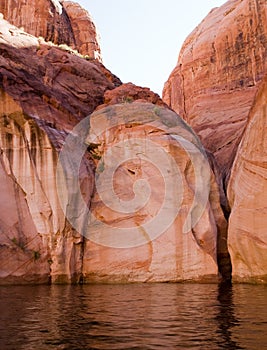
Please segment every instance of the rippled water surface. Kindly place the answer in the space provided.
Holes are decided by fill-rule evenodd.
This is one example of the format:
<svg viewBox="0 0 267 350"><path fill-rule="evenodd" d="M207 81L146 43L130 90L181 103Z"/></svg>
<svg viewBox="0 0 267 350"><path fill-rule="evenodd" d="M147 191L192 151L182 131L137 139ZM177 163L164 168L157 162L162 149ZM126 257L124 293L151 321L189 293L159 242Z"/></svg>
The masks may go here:
<svg viewBox="0 0 267 350"><path fill-rule="evenodd" d="M124 285L49 286L18 286L0 287L0 349L36 349L40 350L53 349L211 349L267 349L267 286L237 285L225 287L214 285L182 284L130 284Z"/></svg>

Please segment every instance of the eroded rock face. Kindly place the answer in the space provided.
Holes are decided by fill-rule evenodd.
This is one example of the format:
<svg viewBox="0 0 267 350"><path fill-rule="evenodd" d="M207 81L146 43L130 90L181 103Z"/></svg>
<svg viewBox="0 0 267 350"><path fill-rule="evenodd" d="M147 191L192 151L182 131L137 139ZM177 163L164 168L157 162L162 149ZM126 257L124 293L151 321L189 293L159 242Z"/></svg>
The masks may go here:
<svg viewBox="0 0 267 350"><path fill-rule="evenodd" d="M226 242L227 226L219 204L219 191L200 143L190 128L173 112L166 108L159 97L148 89L143 89L132 84L125 84L120 88L121 82L97 60L87 60L48 44L1 20L0 27L1 147L0 170L3 181L0 186L3 193L1 200L2 213L0 217L1 239L0 251L1 259L5 264L1 270L1 283L51 282L56 283L84 282L181 281L218 281L218 257L220 273L227 275L227 263L222 262L227 255ZM62 148L68 151L63 159L66 190L58 194L59 184L57 175L58 153ZM91 117L91 128L86 143L82 144L80 136L73 128L82 120L81 133L86 137L89 128L87 116L104 103ZM61 16L64 12L59 1L51 1L55 11ZM124 228L134 229L133 235L124 234ZM77 160L77 152L83 152L80 164ZM73 178L72 173L74 167L78 171ZM10 216L6 215L7 210L13 211ZM79 192L75 187L78 178ZM16 259L12 259L12 253L16 253ZM113 168L122 159L119 167ZM81 30L77 23L77 33ZM114 93L107 92L114 89Z"/></svg>
<svg viewBox="0 0 267 350"><path fill-rule="evenodd" d="M65 44L77 50L82 54L101 60L101 53L95 26L91 17L87 11L81 8L79 4L70 1L48 0L21 0L17 1L11 0L7 0L0 3L0 11L4 16L4 18L12 24L18 27L23 27L24 31L37 37L41 36L47 41L51 41L56 44Z"/></svg>
<svg viewBox="0 0 267 350"><path fill-rule="evenodd" d="M82 58L53 46L45 44L39 43L37 38L27 34L3 20L0 20L0 27L1 32L0 39L0 62L1 86L7 92L21 105L24 112L42 124L46 123L47 128L50 127L51 140L53 141L52 129L61 130L64 138L64 132L69 131L83 118L91 113L98 105L102 103L104 94L107 89L112 89L121 84L120 80L112 74L99 62L95 60L88 61ZM61 142L59 139L54 142Z"/></svg>
<svg viewBox="0 0 267 350"><path fill-rule="evenodd" d="M92 214L84 249L83 274L85 282L124 282L189 281L218 281L217 254L217 241L218 229L215 222L221 220L225 223L219 204L218 189L201 145L192 130L173 112L166 108L147 103L137 102L113 105L94 112L90 118L90 130L87 140L92 155L96 161L96 191L92 199L90 210Z"/></svg>
<svg viewBox="0 0 267 350"><path fill-rule="evenodd" d="M218 164L223 178L228 175L243 131L247 121L248 116L258 85L266 71L267 45L267 4L265 0L230 0L220 7L213 9L194 31L187 38L181 50L176 68L174 69L165 85L163 93L163 100L189 123L200 138L205 148L214 155Z"/></svg>
<svg viewBox="0 0 267 350"><path fill-rule="evenodd" d="M40 283L48 282L50 278L50 270L52 266L58 259L60 254L55 255L52 251L58 246L57 241L63 234L65 226L65 220L60 210L57 198L55 179L56 153L47 136L34 122L25 116L20 106L9 96L1 90L0 108L1 130L0 142L1 152L1 243L0 251L1 257L1 274L0 283L25 283L29 282Z"/></svg>
<svg viewBox="0 0 267 350"><path fill-rule="evenodd" d="M98 61L88 61L50 45L40 44L38 39L1 20L0 25L0 34L1 66L0 70L1 94L0 100L1 136L0 142L1 152L1 216L0 220L1 236L1 274L0 283L44 283L50 280L54 283L65 282L63 283L78 282L81 276L83 237L67 222L65 215L66 208L61 208L57 193L56 174L58 154L67 135L80 120L91 113L98 104L102 103L104 92L120 84L119 79L114 76ZM85 156L80 166L79 176L81 188L87 201L92 193L94 184L93 165L89 157Z"/></svg>
<svg viewBox="0 0 267 350"><path fill-rule="evenodd" d="M267 141L266 137L267 129L267 76L261 86L256 96L242 140L239 146L232 170L228 188L229 203L231 207L231 213L229 221L229 247L233 268L233 281L246 282L267 283L267 241L266 226L267 210L266 206L267 198Z"/></svg>
<svg viewBox="0 0 267 350"><path fill-rule="evenodd" d="M88 12L84 9L77 3L70 1L63 1L62 4L65 11L70 21L71 27L75 40L75 46L79 52L83 55L88 55L102 62L101 51L98 40L98 34L93 20Z"/></svg>
<svg viewBox="0 0 267 350"><path fill-rule="evenodd" d="M57 177L58 163L58 153L51 143L47 134L38 126L34 120L26 116L19 105L7 94L1 90L0 101L0 149L1 197L0 204L1 208L0 227L0 258L1 266L0 283L49 283L71 283L79 282L81 275L83 243L83 236L74 229L67 220L65 214L67 210L59 199L60 193L58 189L61 185ZM94 177L89 158L84 158L81 164L78 179L85 198L90 199L94 186Z"/></svg>

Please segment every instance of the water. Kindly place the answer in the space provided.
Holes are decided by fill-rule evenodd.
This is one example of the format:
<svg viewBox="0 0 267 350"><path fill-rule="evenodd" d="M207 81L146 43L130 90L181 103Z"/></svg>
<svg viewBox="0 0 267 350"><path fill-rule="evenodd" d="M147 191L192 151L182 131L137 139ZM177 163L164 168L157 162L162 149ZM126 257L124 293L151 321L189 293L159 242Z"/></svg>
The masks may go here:
<svg viewBox="0 0 267 350"><path fill-rule="evenodd" d="M194 349L212 350L221 349L267 349L267 286L235 285L231 288L214 285L188 284L132 284L130 285L94 285L72 286L14 286L0 287L0 349L48 350L53 349Z"/></svg>

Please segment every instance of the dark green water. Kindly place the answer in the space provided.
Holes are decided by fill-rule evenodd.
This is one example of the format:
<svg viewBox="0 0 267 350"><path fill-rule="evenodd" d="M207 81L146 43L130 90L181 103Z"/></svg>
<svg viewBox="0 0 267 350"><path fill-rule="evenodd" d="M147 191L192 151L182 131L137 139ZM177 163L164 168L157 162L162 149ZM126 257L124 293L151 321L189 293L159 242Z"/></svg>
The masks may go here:
<svg viewBox="0 0 267 350"><path fill-rule="evenodd" d="M0 349L23 349L27 350L68 349L206 349L267 349L267 286L237 285L230 287L222 287L215 285L185 284L132 284L130 285L97 285L75 286L20 286L0 287Z"/></svg>

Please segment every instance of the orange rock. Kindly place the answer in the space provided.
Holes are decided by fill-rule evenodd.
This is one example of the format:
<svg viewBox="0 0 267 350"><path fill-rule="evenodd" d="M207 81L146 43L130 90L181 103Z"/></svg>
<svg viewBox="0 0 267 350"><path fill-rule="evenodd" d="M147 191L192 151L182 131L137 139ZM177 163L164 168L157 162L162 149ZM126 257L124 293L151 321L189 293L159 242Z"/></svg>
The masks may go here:
<svg viewBox="0 0 267 350"><path fill-rule="evenodd" d="M148 89L125 84L120 87L121 82L97 60L87 60L43 42L0 19L0 64L1 86L1 172L3 181L0 185L3 192L1 224L5 233L0 245L1 263L6 259L7 264L0 279L0 283L39 282L67 283L79 281L83 273L85 282L100 281L118 282L129 281L218 281L218 261L226 256L226 223L219 204L219 191L199 140L189 127L172 111L166 107L159 97ZM94 113L91 119L94 128L90 132L90 138L98 128L105 128L98 143L89 144L88 150L78 165L78 182L71 177L76 158L75 147L82 145L73 128L82 120L81 132L86 135L88 128L86 116L103 103L100 110ZM57 153L64 143L63 151L68 149L65 168L67 201L65 207L59 200L56 180ZM128 156L137 151L134 158L127 159L115 172L114 185L112 176L102 176L103 172L112 170L114 164L101 163L102 151L112 151L117 142L123 142L119 150L123 156ZM126 238L121 236L119 228L135 228L138 232L134 239L141 240L132 246L123 246ZM86 228L87 212L89 206L98 221L91 221L88 232L76 230L71 224L76 221L81 226ZM116 213L107 205L103 205L99 193L112 204L114 198L119 198L118 208L126 207L126 212ZM59 1L54 0L50 2L59 17L65 13ZM144 207L134 200L134 190L139 190ZM109 229L99 231L97 225L99 220L109 225ZM5 201L10 202L10 210L15 210L9 218L6 214ZM14 250L18 255L17 261L11 262L11 254ZM101 244L106 233L112 244ZM219 262L219 271L225 275L225 265ZM147 225L152 219L155 230L147 229ZM148 188L141 179L151 183L151 196ZM67 149L67 135L74 138ZM90 204L94 188L94 179L98 187ZM92 157L95 157L97 167L95 175ZM132 212L128 212L132 202L136 206ZM84 241L83 233L89 234L89 240ZM112 196L107 195L114 186L114 192ZM77 182L79 187L77 192L73 185ZM113 224L118 231L113 236ZM79 191L82 195L82 201L77 197ZM81 27L77 26L77 33L81 33ZM153 221L161 213L160 220ZM135 142L134 134L141 143ZM149 146L154 142L155 150ZM72 154L73 164L69 159Z"/></svg>
<svg viewBox="0 0 267 350"><path fill-rule="evenodd" d="M0 262L1 266L0 283L48 283L50 279L55 283L67 283L80 281L83 237L71 227L64 215L65 208L61 208L57 193L56 173L58 160L57 152L62 146L67 135L80 120L91 113L98 104L102 103L104 92L120 84L119 79L114 76L99 62L94 60L90 61L47 44L39 44L38 39L9 24L4 20L0 20L1 84L0 113L0 170L1 174L0 225L1 229ZM91 197L94 181L92 160L85 156L80 167L79 177L82 193L87 200Z"/></svg>
<svg viewBox="0 0 267 350"><path fill-rule="evenodd" d="M208 15L188 37L181 50L176 68L174 69L165 85L163 93L163 100L189 123L200 138L205 148L214 155L218 164L223 178L228 176L242 134L247 121L248 116L258 85L266 71L267 43L267 4L265 0L230 0L220 7L212 10Z"/></svg>
<svg viewBox="0 0 267 350"><path fill-rule="evenodd" d="M248 122L234 162L229 183L228 190L229 203L231 207L231 211L229 222L228 244L232 262L233 270L233 280L238 282L267 283L267 235L266 231L267 219L267 141L266 137L267 131L267 76L262 83L256 96L251 110L249 115Z"/></svg>
<svg viewBox="0 0 267 350"><path fill-rule="evenodd" d="M0 11L4 16L4 18L12 24L18 27L22 27L24 31L37 37L42 37L47 41L51 41L56 44L65 44L85 55L101 60L101 53L95 26L89 13L76 3L70 1L48 0L20 0L15 2L11 0L0 2Z"/></svg>
<svg viewBox="0 0 267 350"><path fill-rule="evenodd" d="M48 283L50 274L49 260L51 256L48 249L48 243L51 238L51 228L52 222L48 219L52 213L52 209L47 200L48 193L44 193L45 183L51 185L51 161L53 157L53 151L48 139L31 120L26 119L20 106L10 97L1 90L0 101L0 145L1 149L0 160L0 171L1 175L0 188L1 193L0 200L0 225L1 229L0 262L1 266L0 273L0 283ZM49 166L46 170L40 166L41 159ZM45 177L46 181L41 182ZM50 195L50 204L52 198Z"/></svg>
<svg viewBox="0 0 267 350"><path fill-rule="evenodd" d="M172 110L149 103L136 101L132 103L115 104L94 112L90 117L90 129L87 141L96 162L96 191L93 197L90 209L92 214L90 223L87 231L84 251L83 272L85 282L137 282L186 281L218 281L217 252L217 244L219 232L216 222L226 225L219 203L218 188L200 143L190 128Z"/></svg>
<svg viewBox="0 0 267 350"><path fill-rule="evenodd" d="M7 94L1 90L0 101L0 172L1 176L0 187L1 192L0 203L0 226L1 230L0 241L0 284L35 283L48 283L50 279L54 283L67 283L79 281L81 274L83 237L71 227L64 214L67 209L60 205L58 194L57 170L58 162L57 152L48 137L49 132L44 132L33 119L27 117L19 105ZM89 162L84 159L81 165L79 175L80 184L85 198L90 198L93 190L94 178ZM53 130L53 135L62 134L60 130Z"/></svg>

